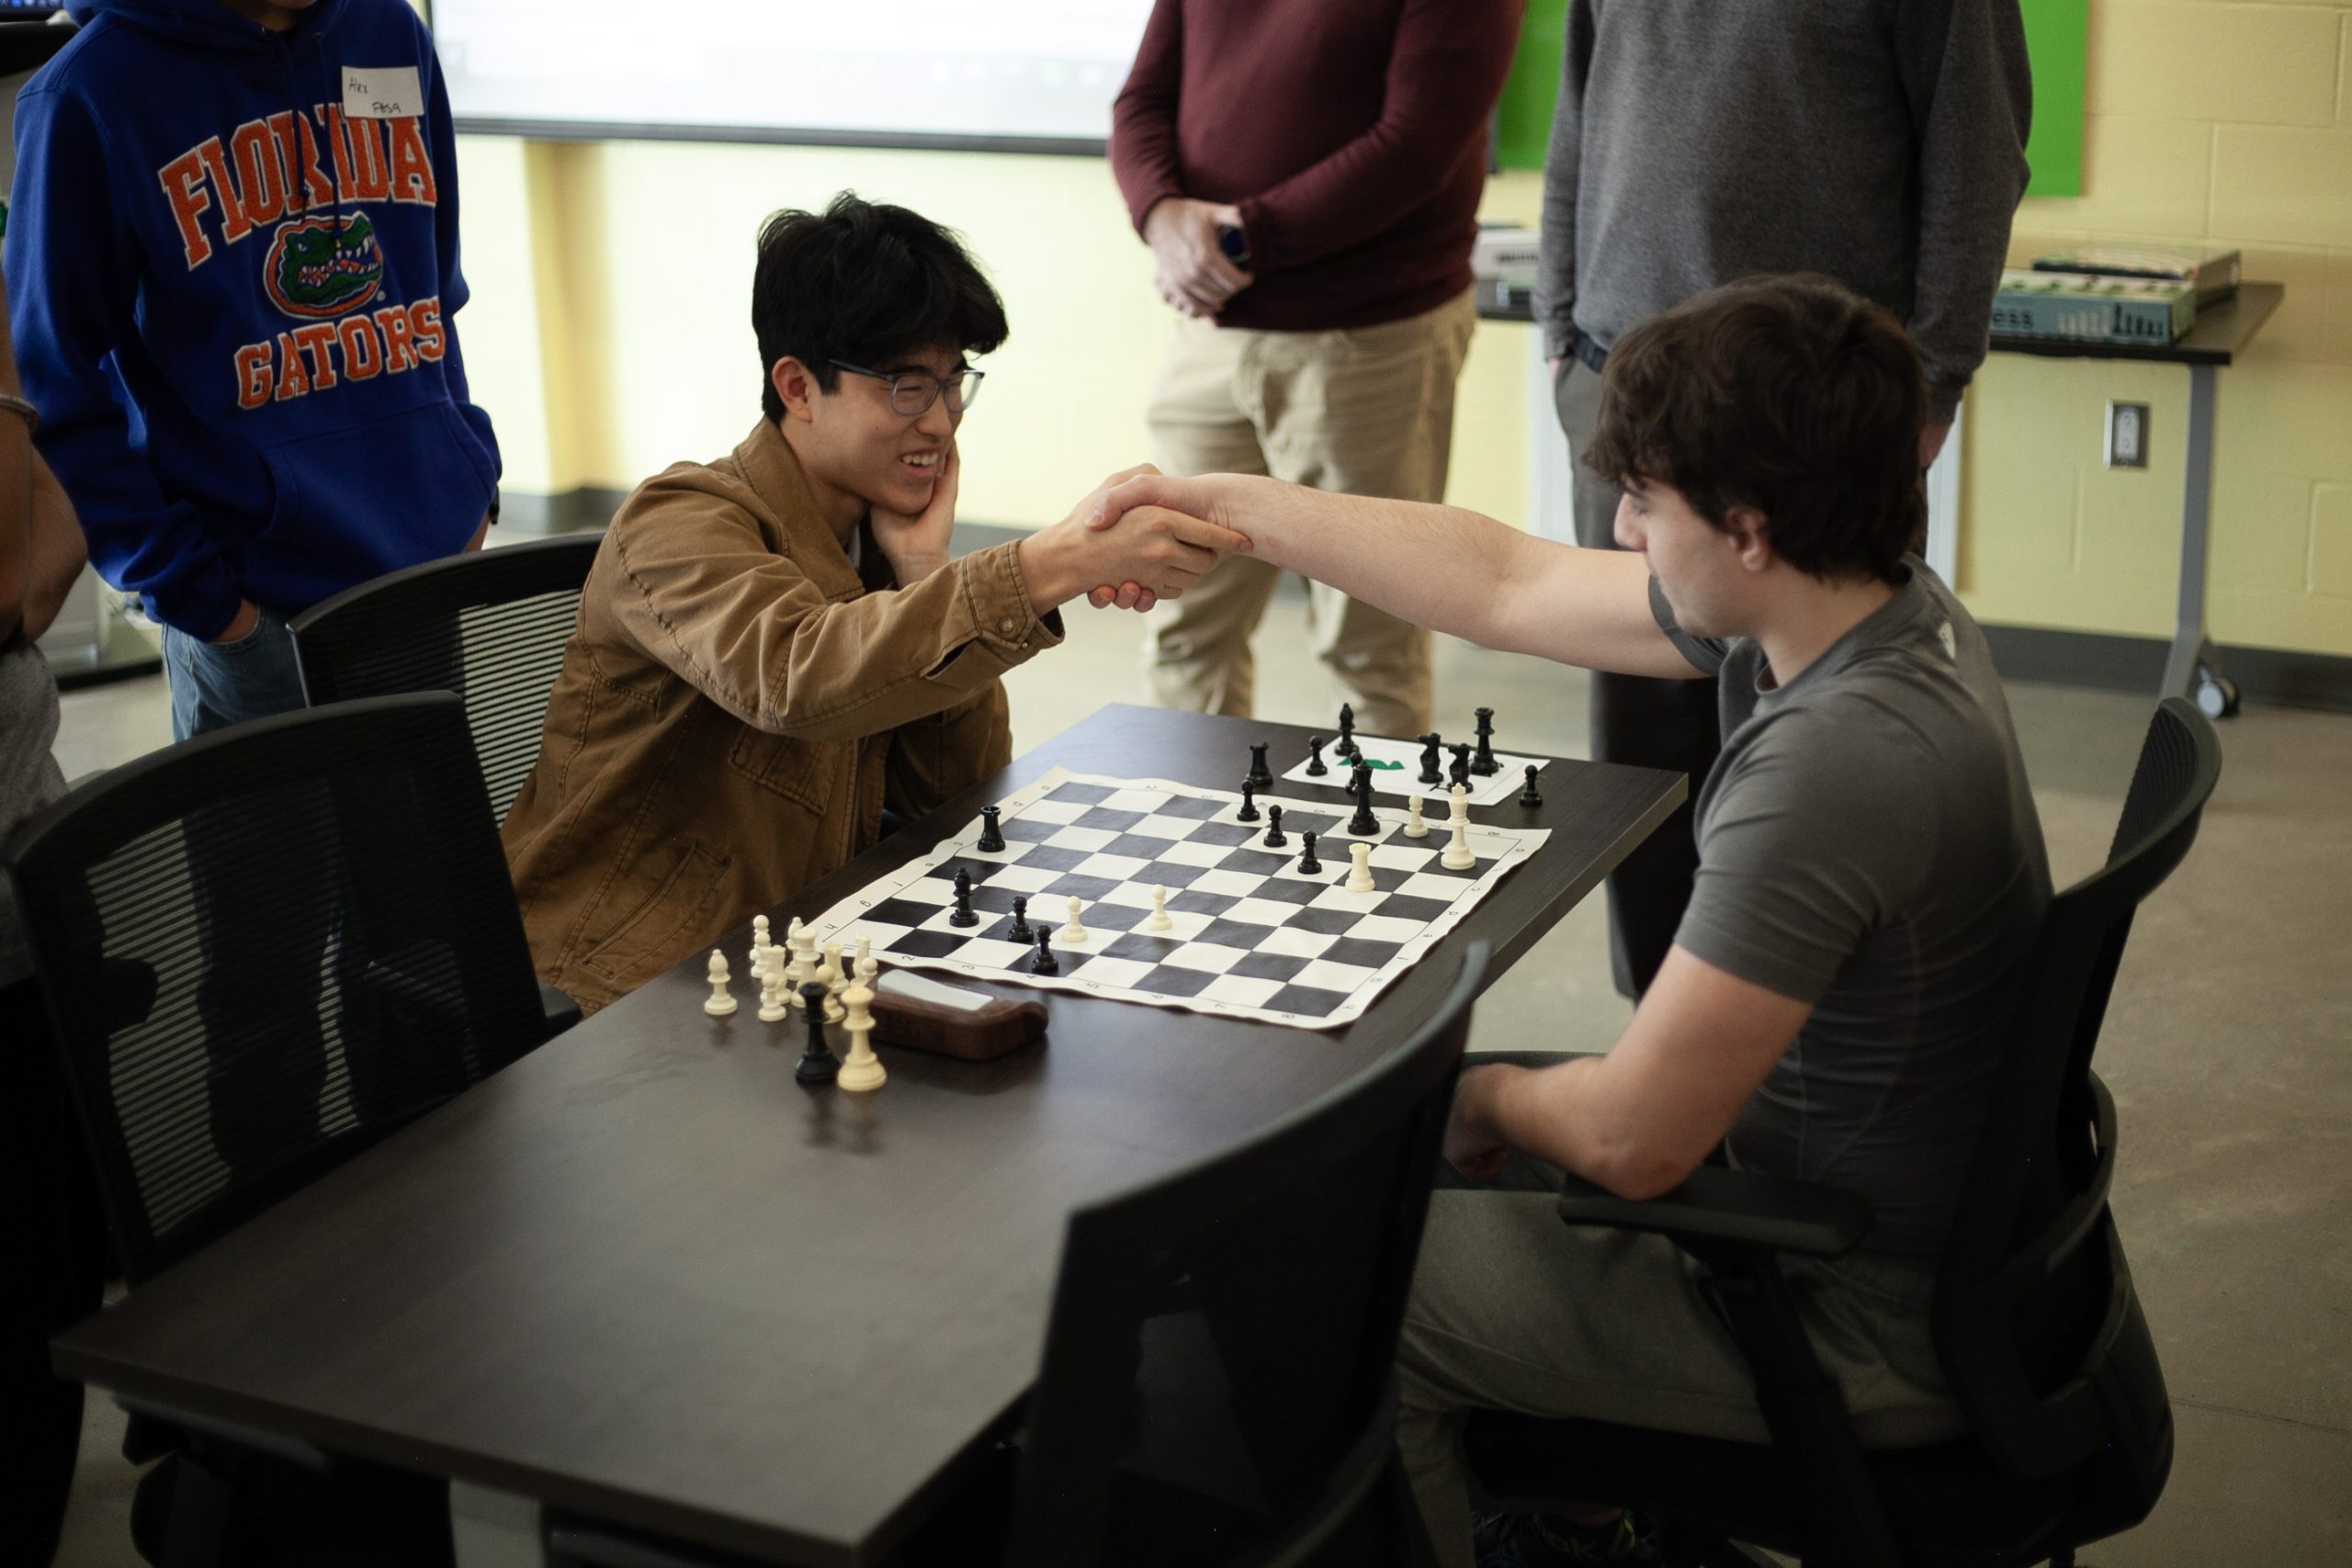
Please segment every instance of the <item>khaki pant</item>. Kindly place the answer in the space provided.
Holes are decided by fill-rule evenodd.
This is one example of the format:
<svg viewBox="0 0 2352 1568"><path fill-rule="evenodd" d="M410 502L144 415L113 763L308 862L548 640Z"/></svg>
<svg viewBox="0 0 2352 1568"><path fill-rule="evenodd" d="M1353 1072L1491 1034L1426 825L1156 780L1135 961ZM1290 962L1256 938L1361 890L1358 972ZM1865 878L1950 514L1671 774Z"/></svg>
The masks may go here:
<svg viewBox="0 0 2352 1568"><path fill-rule="evenodd" d="M1434 1194L1400 1340L1398 1449L1442 1568L1471 1568L1471 1477L1461 1448L1463 1427L1474 1408L1505 1409L1543 1417L1580 1417L1748 1442L1768 1441L1747 1363L1700 1285L1698 1269L1662 1236L1563 1226L1544 1171L1519 1190L1442 1190ZM1945 1440L1967 1429L1946 1390L1927 1325L1934 1276L1925 1270L1867 1258L1828 1263L1795 1260L1786 1265L1815 1352L1840 1387L1864 1447L1904 1447ZM1575 1477L1561 1477L1563 1496L1576 1497Z"/></svg>
<svg viewBox="0 0 2352 1568"><path fill-rule="evenodd" d="M1446 482L1455 386L1476 316L1468 293L1424 314L1368 328L1305 333L1223 329L1193 320L1180 321L1150 400L1148 412L1157 465L1174 474L1258 473L1321 490L1396 499L1440 502ZM1250 642L1280 577L1279 570L1252 558L1226 559L1180 601L1159 605L1150 617L1145 652L1148 694L1163 706L1249 717L1252 707L1255 660ZM1319 584L1310 584L1311 649L1335 678L1334 699L1351 702L1365 732L1408 738L1432 728L1430 634Z"/></svg>

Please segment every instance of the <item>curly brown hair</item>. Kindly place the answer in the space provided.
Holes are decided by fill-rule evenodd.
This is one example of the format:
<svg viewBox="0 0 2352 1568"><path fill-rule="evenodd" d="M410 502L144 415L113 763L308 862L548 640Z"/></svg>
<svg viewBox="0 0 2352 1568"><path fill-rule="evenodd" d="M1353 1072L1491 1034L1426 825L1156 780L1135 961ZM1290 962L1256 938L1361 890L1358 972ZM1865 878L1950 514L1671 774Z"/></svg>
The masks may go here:
<svg viewBox="0 0 2352 1568"><path fill-rule="evenodd" d="M1747 505L1763 513L1773 550L1800 571L1823 580L1901 580L1901 558L1924 530L1926 506L1917 450L1927 401L1921 363L1903 327L1883 309L1822 274L1743 277L1637 323L1611 348L1606 364L1597 430L1583 457L1593 472L1623 487L1649 481L1673 487L1710 525L1722 529L1733 506Z"/></svg>

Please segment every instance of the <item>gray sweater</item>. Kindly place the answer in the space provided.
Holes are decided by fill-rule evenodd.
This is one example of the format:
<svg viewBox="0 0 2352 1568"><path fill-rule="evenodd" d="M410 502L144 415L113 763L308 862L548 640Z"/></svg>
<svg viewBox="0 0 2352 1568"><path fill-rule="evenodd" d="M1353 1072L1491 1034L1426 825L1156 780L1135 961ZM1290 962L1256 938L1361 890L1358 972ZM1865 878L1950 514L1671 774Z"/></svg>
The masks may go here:
<svg viewBox="0 0 2352 1568"><path fill-rule="evenodd" d="M1887 307L1906 324L1926 365L1931 420L1947 422L1986 349L1990 307L2027 172L2023 152L2030 114L2030 80L2017 0L1569 0L1561 83L1546 161L1541 264L1534 302L1548 356L1564 355L1575 329L1605 347L1643 317L1748 273L1825 271Z"/></svg>

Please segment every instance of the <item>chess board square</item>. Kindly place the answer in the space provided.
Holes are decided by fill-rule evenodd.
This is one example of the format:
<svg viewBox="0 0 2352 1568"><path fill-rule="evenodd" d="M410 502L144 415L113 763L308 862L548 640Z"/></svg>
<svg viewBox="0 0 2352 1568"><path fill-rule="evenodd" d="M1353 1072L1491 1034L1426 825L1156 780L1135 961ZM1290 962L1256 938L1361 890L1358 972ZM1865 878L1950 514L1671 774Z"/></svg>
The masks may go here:
<svg viewBox="0 0 2352 1568"><path fill-rule="evenodd" d="M975 843L965 843L958 850L958 857L968 857L969 863L985 866L998 866L1017 862L1025 857L1033 846L1032 842L1007 836L1004 849L996 851L983 851Z"/></svg>
<svg viewBox="0 0 2352 1568"><path fill-rule="evenodd" d="M1089 784L1072 780L1064 782L1054 788L1048 798L1056 803L1067 803L1083 807L1100 804L1117 792L1121 786Z"/></svg>
<svg viewBox="0 0 2352 1568"><path fill-rule="evenodd" d="M1126 831L1148 814L1141 811L1118 810L1104 807L1097 807L1087 810L1074 826L1108 831L1114 834Z"/></svg>
<svg viewBox="0 0 2352 1568"><path fill-rule="evenodd" d="M1253 894L1264 880L1261 877L1227 870L1221 866L1204 873L1193 885L1193 891L1242 897Z"/></svg>
<svg viewBox="0 0 2352 1568"><path fill-rule="evenodd" d="M1118 882L1131 881L1150 863L1150 857L1124 855L1106 852L1094 854L1073 869L1073 874L1098 877Z"/></svg>
<svg viewBox="0 0 2352 1568"><path fill-rule="evenodd" d="M1186 840L1198 824L1196 820L1172 817L1163 814L1148 815L1128 830L1128 837L1139 836L1163 841Z"/></svg>
<svg viewBox="0 0 2352 1568"><path fill-rule="evenodd" d="M922 903L902 897L883 899L872 908L863 919L867 923L912 929L922 925L937 909L938 905Z"/></svg>
<svg viewBox="0 0 2352 1568"><path fill-rule="evenodd" d="M910 957L943 959L966 945L971 939L969 931L958 930L917 930L889 944L888 951Z"/></svg>
<svg viewBox="0 0 2352 1568"><path fill-rule="evenodd" d="M1120 884L1114 880L1075 874L1066 874L1057 877L1041 894L1043 902L1036 906L1058 919L1064 912L1063 902L1069 897L1077 897L1090 906L1101 900Z"/></svg>
<svg viewBox="0 0 2352 1568"><path fill-rule="evenodd" d="M1026 938L1015 938L1012 934L1013 919L1008 913L992 918L979 929L977 939L1015 944L1026 952L1034 947L1036 921L1030 921L1032 934Z"/></svg>
<svg viewBox="0 0 2352 1568"><path fill-rule="evenodd" d="M1179 795L1172 796L1156 809L1158 815L1197 822L1204 822L1233 809L1230 802L1215 798Z"/></svg>
<svg viewBox="0 0 2352 1568"><path fill-rule="evenodd" d="M1104 956L1136 960L1151 965L1162 963L1184 944L1178 932L1158 933L1129 931L1119 936L1103 948Z"/></svg>
<svg viewBox="0 0 2352 1568"><path fill-rule="evenodd" d="M1371 893L1355 893L1348 891L1342 885L1325 889L1315 900L1311 908L1335 912L1348 912L1359 917L1374 912L1385 895L1376 887ZM1375 872L1374 879L1377 886L1378 875Z"/></svg>
<svg viewBox="0 0 2352 1568"><path fill-rule="evenodd" d="M1393 840L1374 846L1370 860L1375 869L1394 869L1408 873L1420 870L1437 859L1440 850L1414 843L1410 840L1397 841Z"/></svg>
<svg viewBox="0 0 2352 1568"><path fill-rule="evenodd" d="M925 874L927 877L936 878L952 884L956 872L960 869L967 873L976 885L983 885L1031 852L1035 846L1021 845L1020 855L997 859L965 851L951 856Z"/></svg>
<svg viewBox="0 0 2352 1568"><path fill-rule="evenodd" d="M1242 898L1224 912L1223 918L1227 920L1268 927L1281 926L1286 922L1297 907L1293 903L1251 897Z"/></svg>
<svg viewBox="0 0 2352 1568"><path fill-rule="evenodd" d="M1105 854L1145 861L1155 859L1170 846L1170 840L1137 831L1130 831L1117 835L1101 852Z"/></svg>
<svg viewBox="0 0 2352 1568"><path fill-rule="evenodd" d="M1386 943L1392 946L1400 946L1420 934L1425 922L1396 918L1390 907L1395 900L1383 900L1381 913L1366 917L1345 933L1351 940Z"/></svg>
<svg viewBox="0 0 2352 1568"><path fill-rule="evenodd" d="M1129 787L1116 790L1101 802L1101 808L1148 814L1159 810L1174 797L1169 791L1144 787Z"/></svg>
<svg viewBox="0 0 2352 1568"><path fill-rule="evenodd" d="M1031 843L1041 842L1065 824L1025 818L1001 822L1001 832L1010 844L1026 842Z"/></svg>
<svg viewBox="0 0 2352 1568"><path fill-rule="evenodd" d="M1329 872L1312 877L1293 874L1286 876L1280 875L1267 880L1256 891L1254 897L1261 900L1275 900L1293 907L1310 903L1327 885Z"/></svg>
<svg viewBox="0 0 2352 1568"><path fill-rule="evenodd" d="M1194 997L1206 989L1219 976L1213 972L1183 968L1162 964L1155 965L1129 988L1169 997Z"/></svg>
<svg viewBox="0 0 2352 1568"><path fill-rule="evenodd" d="M1249 953L1227 972L1228 976L1279 982L1289 980L1304 967L1311 955L1294 956L1262 951Z"/></svg>
<svg viewBox="0 0 2352 1568"><path fill-rule="evenodd" d="M1036 868L1051 872L1066 872L1073 869L1097 851L1091 849L1042 846L1033 850L1023 860L1020 869Z"/></svg>
<svg viewBox="0 0 2352 1568"><path fill-rule="evenodd" d="M1353 907L1338 908L1309 906L1295 912L1290 919L1287 930L1335 936L1344 933L1371 910L1368 907ZM1363 902L1368 906L1373 896L1365 896Z"/></svg>
<svg viewBox="0 0 2352 1568"><path fill-rule="evenodd" d="M1067 956L1064 960L1064 974L1074 979L1081 978L1091 983L1124 989L1134 989L1154 966L1153 962L1112 956L1106 952L1086 957L1073 964Z"/></svg>
<svg viewBox="0 0 2352 1568"><path fill-rule="evenodd" d="M1260 877L1270 877L1295 861L1295 850L1268 850L1254 840L1251 845L1233 850L1220 864L1221 869L1244 873Z"/></svg>
<svg viewBox="0 0 2352 1568"><path fill-rule="evenodd" d="M1046 842L1051 847L1090 852L1100 852L1118 835L1111 829L1074 825L1058 829Z"/></svg>
<svg viewBox="0 0 2352 1568"><path fill-rule="evenodd" d="M1187 864L1205 869L1218 865L1234 850L1228 845L1188 841L1166 845L1158 853L1157 860L1161 863Z"/></svg>
<svg viewBox="0 0 2352 1568"><path fill-rule="evenodd" d="M1383 942L1360 940L1352 936L1345 936L1335 942L1321 956L1321 962L1355 966L1368 972L1378 970L1396 955L1397 944Z"/></svg>
<svg viewBox="0 0 2352 1568"><path fill-rule="evenodd" d="M1234 920L1224 917L1208 920L1199 934L1198 941L1247 952L1253 949L1258 941L1266 934L1270 928Z"/></svg>
<svg viewBox="0 0 2352 1568"><path fill-rule="evenodd" d="M1196 970L1211 974L1222 974L1246 955L1246 949L1203 941L1193 941L1183 944L1165 961L1161 967Z"/></svg>
<svg viewBox="0 0 2352 1568"><path fill-rule="evenodd" d="M1034 802L1023 807L1015 821L1052 824L1065 826L1075 821L1086 812L1091 803L1047 798ZM1014 821L1003 821L1001 827L1009 837Z"/></svg>
<svg viewBox="0 0 2352 1568"><path fill-rule="evenodd" d="M1194 887L1170 895L1167 906L1171 914L1182 912L1204 916L1214 916L1221 913L1238 900L1235 896L1215 893Z"/></svg>
<svg viewBox="0 0 2352 1568"><path fill-rule="evenodd" d="M1008 900L1012 894L1035 895L1050 886L1063 872L1051 868L1023 864L1005 868L993 877L985 891L1003 895ZM980 904L979 893L975 894L976 908Z"/></svg>
<svg viewBox="0 0 2352 1568"><path fill-rule="evenodd" d="M1229 973L1219 976L1199 994L1204 998L1237 1006L1261 1007L1283 987L1275 979L1245 977Z"/></svg>
<svg viewBox="0 0 2352 1568"><path fill-rule="evenodd" d="M1311 931L1292 925L1265 933L1257 941L1257 955L1271 955L1303 959L1317 957L1339 938L1335 932Z"/></svg>
<svg viewBox="0 0 2352 1568"><path fill-rule="evenodd" d="M1302 987L1295 983L1283 986L1262 1006L1268 1010L1294 1014L1309 1019L1321 1019L1330 1014L1348 999L1344 994Z"/></svg>
<svg viewBox="0 0 2352 1568"><path fill-rule="evenodd" d="M1445 871L1433 863L1429 869L1410 875L1399 885L1397 890L1412 897L1443 899L1450 902L1463 896L1469 886L1476 882L1482 872L1481 866L1461 872Z"/></svg>
<svg viewBox="0 0 2352 1568"><path fill-rule="evenodd" d="M1350 994L1374 976L1373 969L1317 958L1306 965L1293 981L1293 985Z"/></svg>
<svg viewBox="0 0 2352 1568"><path fill-rule="evenodd" d="M948 907L938 909L922 924L922 930L955 930L968 937L975 935L987 921L987 918L976 914L971 922L960 926L954 923L954 908Z"/></svg>
<svg viewBox="0 0 2352 1568"><path fill-rule="evenodd" d="M1399 892L1385 898L1379 905L1380 917L1392 917L1423 926L1433 922L1447 911L1451 905L1438 900L1415 897Z"/></svg>
<svg viewBox="0 0 2352 1568"><path fill-rule="evenodd" d="M1034 950L1026 944L987 936L969 940L947 956L953 961L987 968L1010 969L1025 961Z"/></svg>
<svg viewBox="0 0 2352 1568"><path fill-rule="evenodd" d="M1106 906L1123 906L1148 911L1151 906L1152 893L1151 885L1138 881L1126 881L1104 895L1102 902Z"/></svg>
<svg viewBox="0 0 2352 1568"><path fill-rule="evenodd" d="M973 891L971 900L974 908L984 913L1005 913L1011 910L1014 897L1022 896L1026 890L992 882L977 887Z"/></svg>
<svg viewBox="0 0 2352 1568"><path fill-rule="evenodd" d="M1149 917L1148 907L1139 908L1112 901L1107 898L1085 905L1080 921L1086 928L1108 932L1136 928ZM1057 911L1062 920L1066 921L1068 912L1064 909Z"/></svg>
<svg viewBox="0 0 2352 1568"><path fill-rule="evenodd" d="M1346 819L1346 816L1315 807L1294 807L1285 801L1283 825L1285 832L1295 837L1308 831L1316 832L1319 836L1327 836L1338 830Z"/></svg>
<svg viewBox="0 0 2352 1568"><path fill-rule="evenodd" d="M874 951L885 951L894 942L909 933L909 928L899 925L879 923L869 919L856 918L845 925L840 933L841 939L853 948L860 938L865 939Z"/></svg>
<svg viewBox="0 0 2352 1568"><path fill-rule="evenodd" d="M1197 824L1191 832L1188 841L1196 843L1220 844L1231 847L1243 845L1264 831L1264 823L1248 824L1233 821L1204 821Z"/></svg>

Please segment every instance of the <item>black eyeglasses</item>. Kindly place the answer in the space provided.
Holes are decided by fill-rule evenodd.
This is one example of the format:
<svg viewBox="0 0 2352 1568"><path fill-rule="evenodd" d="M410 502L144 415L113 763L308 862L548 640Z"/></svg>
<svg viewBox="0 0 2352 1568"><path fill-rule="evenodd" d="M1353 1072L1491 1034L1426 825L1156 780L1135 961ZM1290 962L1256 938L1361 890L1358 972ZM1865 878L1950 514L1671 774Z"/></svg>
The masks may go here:
<svg viewBox="0 0 2352 1568"><path fill-rule="evenodd" d="M923 371L887 372L834 360L830 362L835 368L886 382L892 410L901 416L917 417L927 412L944 394L949 412L961 414L974 400L985 374L967 367L943 378Z"/></svg>

